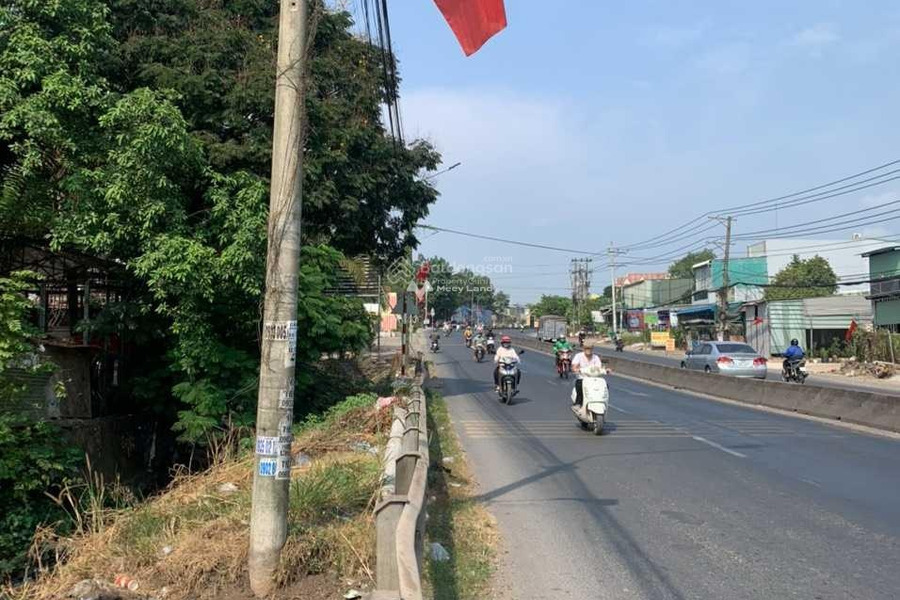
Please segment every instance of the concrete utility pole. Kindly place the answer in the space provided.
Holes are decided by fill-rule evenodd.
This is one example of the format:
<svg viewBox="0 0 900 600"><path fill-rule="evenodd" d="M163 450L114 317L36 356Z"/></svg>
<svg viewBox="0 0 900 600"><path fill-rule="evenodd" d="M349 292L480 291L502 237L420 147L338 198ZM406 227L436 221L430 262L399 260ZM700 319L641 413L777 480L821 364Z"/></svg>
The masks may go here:
<svg viewBox="0 0 900 600"><path fill-rule="evenodd" d="M581 259L572 259L570 271L572 291L573 306L573 310L579 329L585 319L585 309L588 300L591 278L593 271L591 265L593 259L587 258Z"/></svg>
<svg viewBox="0 0 900 600"><path fill-rule="evenodd" d="M266 286L258 395L256 453L250 526L249 575L251 589L258 598L270 595L274 586L274 576L287 535L287 518L289 495L297 329L297 293L301 238L302 158L303 115L307 4L305 0L282 0L280 8L267 259Z"/></svg>
<svg viewBox="0 0 900 600"><path fill-rule="evenodd" d="M612 297L613 333L616 336L618 329L616 299L616 273L615 275L616 264L615 260L617 255L623 254L624 251L615 248L611 242L608 251L608 254L610 262L611 275Z"/></svg>
<svg viewBox="0 0 900 600"><path fill-rule="evenodd" d="M718 340L725 341L729 338L728 327L728 317L727 313L728 305L729 273L729 266L731 239L731 234L733 218L730 216L724 218L720 217L712 217L725 224L726 232L723 254L723 275L722 286L719 291L718 296Z"/></svg>

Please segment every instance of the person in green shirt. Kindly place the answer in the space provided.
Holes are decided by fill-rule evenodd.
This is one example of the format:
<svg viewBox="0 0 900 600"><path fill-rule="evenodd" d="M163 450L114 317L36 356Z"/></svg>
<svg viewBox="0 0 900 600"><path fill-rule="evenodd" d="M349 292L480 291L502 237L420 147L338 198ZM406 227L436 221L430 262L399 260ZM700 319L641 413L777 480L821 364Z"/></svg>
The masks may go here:
<svg viewBox="0 0 900 600"><path fill-rule="evenodd" d="M567 351L571 352L573 349L573 347L568 341L565 337L560 337L562 338L557 339L553 345L553 349L555 353L556 361L556 365L558 369L559 366L559 356L561 351Z"/></svg>

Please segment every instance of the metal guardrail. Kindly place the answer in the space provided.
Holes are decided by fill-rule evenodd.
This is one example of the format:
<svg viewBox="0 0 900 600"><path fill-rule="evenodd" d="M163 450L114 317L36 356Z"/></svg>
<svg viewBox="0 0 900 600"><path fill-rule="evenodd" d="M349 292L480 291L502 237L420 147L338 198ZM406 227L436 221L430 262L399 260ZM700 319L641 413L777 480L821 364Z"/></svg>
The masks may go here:
<svg viewBox="0 0 900 600"><path fill-rule="evenodd" d="M423 596L421 574L423 560L425 525L425 502L429 459L426 400L422 386L423 376L418 374L414 379L398 379L395 385L397 394L403 399L402 405L394 408L391 432L384 457L384 469L380 500L375 509L376 547L375 591L368 596L369 600L421 600ZM421 371L421 352L417 352L416 373Z"/></svg>

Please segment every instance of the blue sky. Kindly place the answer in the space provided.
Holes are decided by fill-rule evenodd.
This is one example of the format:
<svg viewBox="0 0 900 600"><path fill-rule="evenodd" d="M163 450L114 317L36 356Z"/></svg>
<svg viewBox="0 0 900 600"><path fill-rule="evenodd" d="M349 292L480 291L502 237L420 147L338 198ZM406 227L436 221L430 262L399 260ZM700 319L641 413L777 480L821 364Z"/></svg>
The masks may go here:
<svg viewBox="0 0 900 600"><path fill-rule="evenodd" d="M621 244L647 239L707 210L772 197L831 180L900 157L896 136L900 122L900 4L886 1L631 1L627 2L506 0L509 26L472 57L466 58L431 0L394 0L390 5L392 34L402 79L401 102L406 138L425 137L437 145L448 165L459 160L463 165L435 180L442 194L426 222L439 226L578 249L603 251L611 241ZM494 281L520 303L535 300L542 293L567 293L570 254L536 250L423 231L422 253L438 254L465 265L501 260L513 265ZM900 197L900 186L887 185L805 209L778 211L780 225L811 220ZM735 231L775 226L774 213L738 220ZM892 222L862 230L867 235L900 234L900 224ZM609 272L599 259L593 292L608 284ZM828 236L843 239L851 232Z"/></svg>

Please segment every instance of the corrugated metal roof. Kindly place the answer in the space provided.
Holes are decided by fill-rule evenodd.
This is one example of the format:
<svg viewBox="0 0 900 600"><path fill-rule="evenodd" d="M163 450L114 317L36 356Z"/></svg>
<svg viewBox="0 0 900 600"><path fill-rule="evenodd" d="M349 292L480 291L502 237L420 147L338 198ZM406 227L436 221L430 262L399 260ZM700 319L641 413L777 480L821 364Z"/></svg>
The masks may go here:
<svg viewBox="0 0 900 600"><path fill-rule="evenodd" d="M809 298L803 300L805 316L813 317L838 316L849 315L872 318L872 306L870 301L863 296L829 296L831 297Z"/></svg>

